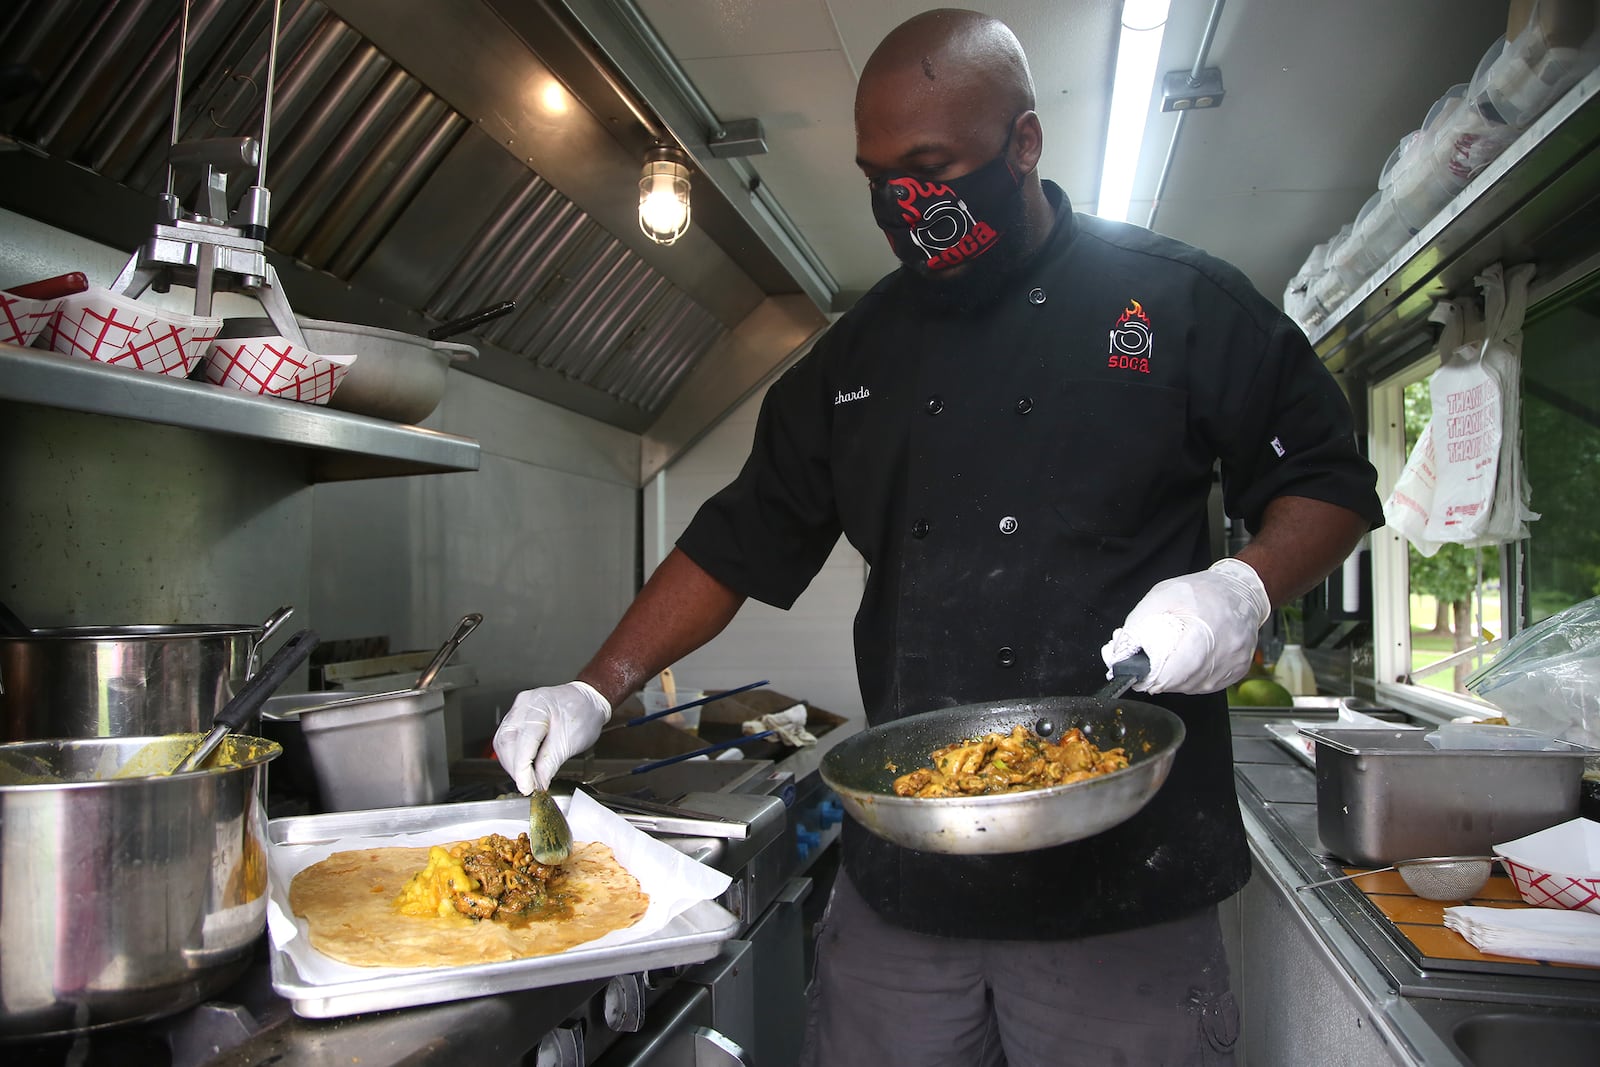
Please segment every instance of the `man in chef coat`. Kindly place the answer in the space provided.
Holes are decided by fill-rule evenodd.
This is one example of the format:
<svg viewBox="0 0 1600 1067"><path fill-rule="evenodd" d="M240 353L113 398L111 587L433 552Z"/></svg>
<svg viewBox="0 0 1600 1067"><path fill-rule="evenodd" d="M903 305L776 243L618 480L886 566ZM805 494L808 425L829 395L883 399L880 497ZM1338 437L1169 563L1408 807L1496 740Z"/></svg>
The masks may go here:
<svg viewBox="0 0 1600 1067"><path fill-rule="evenodd" d="M859 680L869 723L984 700L1092 692L1109 663L1143 647L1153 668L1138 688L1183 718L1188 735L1159 794L1129 821L1084 841L1017 855L953 856L907 851L845 821L841 872L820 934L808 1032L808 1062L827 1067L1058 1067L1064 1063L1207 1064L1228 1062L1238 1026L1214 906L1246 883L1250 864L1233 786L1225 687L1244 675L1268 612L1319 582L1382 517L1372 467L1357 453L1348 403L1299 330L1229 265L1141 228L1074 214L1060 188L1036 174L1043 138L1024 52L1004 24L970 11L925 12L890 32L863 69L856 102L857 164L866 176L872 213L901 262L768 391L749 460L735 481L705 504L577 682L521 693L496 734L497 753L525 792L593 743L616 702L724 629L748 596L785 608L805 589L843 532L871 566L854 633ZM1206 504L1218 460L1227 510L1253 532L1239 556L1211 563Z"/></svg>

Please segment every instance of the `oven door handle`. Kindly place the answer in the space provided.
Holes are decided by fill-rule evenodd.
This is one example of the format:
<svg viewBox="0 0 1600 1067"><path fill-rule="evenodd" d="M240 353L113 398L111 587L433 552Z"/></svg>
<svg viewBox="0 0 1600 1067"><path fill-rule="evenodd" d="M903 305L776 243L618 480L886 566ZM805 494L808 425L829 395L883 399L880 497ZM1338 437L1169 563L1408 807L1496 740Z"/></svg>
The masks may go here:
<svg viewBox="0 0 1600 1067"><path fill-rule="evenodd" d="M751 1063L745 1052L739 1045L716 1030L708 1027L698 1026L691 1031L692 1036L695 1067L751 1067Z"/></svg>

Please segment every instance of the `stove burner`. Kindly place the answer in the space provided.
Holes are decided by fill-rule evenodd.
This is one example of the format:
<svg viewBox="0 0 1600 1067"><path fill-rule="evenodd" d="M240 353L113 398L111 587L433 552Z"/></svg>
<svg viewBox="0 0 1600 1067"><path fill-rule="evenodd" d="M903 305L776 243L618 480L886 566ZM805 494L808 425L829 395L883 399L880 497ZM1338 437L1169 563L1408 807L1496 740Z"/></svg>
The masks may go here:
<svg viewBox="0 0 1600 1067"><path fill-rule="evenodd" d="M27 1042L5 1044L7 1062L25 1064L60 1064L75 1067L198 1067L250 1038L262 1028L252 1013L242 1004L213 999L166 1018Z"/></svg>

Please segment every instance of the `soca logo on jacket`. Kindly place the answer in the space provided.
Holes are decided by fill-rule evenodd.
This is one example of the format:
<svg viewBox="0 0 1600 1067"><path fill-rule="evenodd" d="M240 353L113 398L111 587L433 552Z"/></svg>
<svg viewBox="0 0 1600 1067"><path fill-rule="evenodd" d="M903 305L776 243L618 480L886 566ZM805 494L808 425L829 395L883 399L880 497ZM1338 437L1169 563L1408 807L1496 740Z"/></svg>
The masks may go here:
<svg viewBox="0 0 1600 1067"><path fill-rule="evenodd" d="M1139 301L1130 299L1128 307L1124 309L1109 331L1109 347L1108 368L1130 370L1146 374L1150 374L1150 358L1152 351L1152 332L1150 320Z"/></svg>

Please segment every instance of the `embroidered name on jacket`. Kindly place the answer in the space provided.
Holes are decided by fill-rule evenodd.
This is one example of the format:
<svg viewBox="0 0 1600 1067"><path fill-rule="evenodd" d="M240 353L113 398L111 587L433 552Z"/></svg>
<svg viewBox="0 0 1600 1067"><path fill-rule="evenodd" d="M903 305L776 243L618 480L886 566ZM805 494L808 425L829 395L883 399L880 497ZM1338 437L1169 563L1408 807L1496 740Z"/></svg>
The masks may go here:
<svg viewBox="0 0 1600 1067"><path fill-rule="evenodd" d="M1150 319L1139 301L1130 299L1128 307L1124 309L1109 331L1109 347L1108 368L1130 370L1149 375L1153 336Z"/></svg>
<svg viewBox="0 0 1600 1067"><path fill-rule="evenodd" d="M841 391L837 393L834 402L836 406L850 402L865 399L870 397L870 390L864 386L850 392L845 392Z"/></svg>

